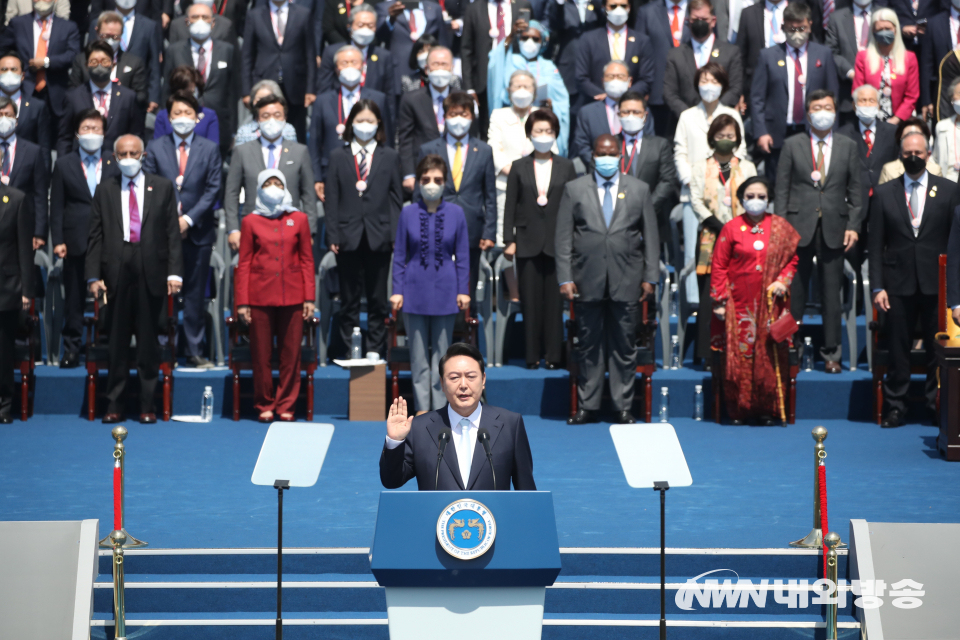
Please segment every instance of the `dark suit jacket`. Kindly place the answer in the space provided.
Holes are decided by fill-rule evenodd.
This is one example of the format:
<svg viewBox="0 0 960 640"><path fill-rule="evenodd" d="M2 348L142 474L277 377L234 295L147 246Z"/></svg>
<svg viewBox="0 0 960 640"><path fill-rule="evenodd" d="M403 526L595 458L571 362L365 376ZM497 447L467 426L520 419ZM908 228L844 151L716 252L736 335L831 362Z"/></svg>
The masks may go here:
<svg viewBox="0 0 960 640"><path fill-rule="evenodd" d="M660 137L644 135L639 149L630 165L629 175L645 182L651 191L653 205L659 220L665 222L678 194L679 185L673 151L673 142ZM629 161L629 157L624 157L621 163L625 166Z"/></svg>
<svg viewBox="0 0 960 640"><path fill-rule="evenodd" d="M400 100L397 121L397 128L400 159L402 166L402 176L414 175L418 155L421 147L428 142L440 138L441 134L438 127L429 86L425 86L415 91L404 93Z"/></svg>
<svg viewBox="0 0 960 640"><path fill-rule="evenodd" d="M138 8L134 11L135 17L134 24L127 49L123 53L129 53L143 61L146 73L147 97L147 102L160 102L161 76L161 64L160 57L163 52L163 37L159 17L151 18L149 14L142 14ZM94 16L91 23L89 37L91 41L98 37L95 31L96 20ZM85 59L81 59L81 65L85 67ZM113 4L113 0L103 0L108 3ZM115 8L104 9L114 11ZM132 86L136 90L140 90Z"/></svg>
<svg viewBox="0 0 960 640"><path fill-rule="evenodd" d="M288 100L296 105L303 105L305 94L315 94L316 57L310 11L301 6L292 3L288 9L288 17L282 46L278 44L273 28L269 8L257 7L251 10L246 26L242 51L242 95L247 96L255 83L264 79L274 80L282 87Z"/></svg>
<svg viewBox="0 0 960 640"><path fill-rule="evenodd" d="M34 262L34 252L32 246L34 223L32 205L23 192L5 185L0 185L1 200L0 207L0 310L7 311L22 309L21 297L33 298L35 294L33 286Z"/></svg>
<svg viewBox="0 0 960 640"><path fill-rule="evenodd" d="M764 135L772 135L775 149L783 146L786 129L786 112L793 107L789 104L788 82L789 74L785 43L762 50L754 75L750 95L751 111L754 137L758 138ZM807 45L807 93L820 89L828 89L838 96L838 81L832 53L826 46L811 42Z"/></svg>
<svg viewBox="0 0 960 640"><path fill-rule="evenodd" d="M654 58L654 78L650 94L650 103L657 105L664 104L664 78L669 53L674 49L669 17L668 12L663 2L650 2L638 8L634 25L634 30L638 33L646 36L650 43L651 48L645 52ZM687 46L692 36L686 23L686 14L678 15L682 26L681 47Z"/></svg>
<svg viewBox="0 0 960 640"><path fill-rule="evenodd" d="M576 68L578 87L585 100L589 101L595 96L605 92L603 85L603 68L611 59L607 33L606 29L597 28L586 33L579 40ZM625 60L633 82L631 89L643 95L653 94L656 75L652 46L647 37L627 28L627 42L625 48Z"/></svg>
<svg viewBox="0 0 960 640"><path fill-rule="evenodd" d="M143 137L144 127L144 115L137 103L136 95L131 89L111 83L108 87L112 91L103 147L108 153L112 152L114 141L122 135L129 133ZM95 107L89 83L70 90L65 101L63 116L60 120L60 129L57 147L58 154L64 155L78 148L73 121L74 117L83 110Z"/></svg>
<svg viewBox="0 0 960 640"><path fill-rule="evenodd" d="M93 197L89 191L79 151L74 151L58 158L53 171L51 183L50 208L50 226L53 245L66 244L69 256L81 256L86 252L89 235L89 218ZM102 157L101 172L101 181L118 177L120 173L117 165L107 151L107 157Z"/></svg>
<svg viewBox="0 0 960 640"><path fill-rule="evenodd" d="M555 234L557 213L565 184L577 178L573 162L554 153L546 206L536 203L539 196L534 171L534 158L532 154L513 162L508 178L504 213L503 234L505 245L516 242L516 257L521 258L532 258L542 253L552 258L555 254Z"/></svg>
<svg viewBox="0 0 960 640"><path fill-rule="evenodd" d="M402 92L400 77L396 72L396 59L390 51L380 46L369 46L367 50L366 73L363 86L383 93L389 97L389 104L396 106L397 97ZM317 76L317 95L340 87L334 60L335 53L344 46L344 43L328 45L324 50Z"/></svg>
<svg viewBox="0 0 960 640"><path fill-rule="evenodd" d="M477 1L468 5L464 11L463 34L461 38L461 50L463 86L465 90L473 90L478 94L485 94L487 86L487 71L489 54L493 47L493 41L490 35L490 22L487 9L487 3ZM511 5L511 10L514 21L520 10L524 9L533 10L528 0L509 0Z"/></svg>
<svg viewBox="0 0 960 640"><path fill-rule="evenodd" d="M917 24L917 19L922 18L927 18L928 22L927 29L929 30L935 16L940 13L945 11L949 12L950 4L949 0L919 0L917 13L914 14L911 0L889 0L888 6L895 11L898 17L901 27Z"/></svg>
<svg viewBox="0 0 960 640"><path fill-rule="evenodd" d="M395 87L400 85L402 77L417 70L409 67L408 62L414 42L411 38L410 23L403 13L398 16L390 29L388 9L392 2L381 2L376 5L377 19L376 41L391 52L395 63L394 74ZM426 20L426 30L421 30L423 34L434 36L447 47L447 34L443 33L444 29L444 23L441 6L437 3L429 0L423 0L423 9Z"/></svg>
<svg viewBox="0 0 960 640"><path fill-rule="evenodd" d="M144 15L159 24L164 9L162 0L138 0L134 10L137 15ZM91 25L95 25L97 18L102 11L117 11L115 0L91 0L90 7L90 17ZM174 13L167 13L172 17Z"/></svg>
<svg viewBox="0 0 960 640"><path fill-rule="evenodd" d="M825 43L832 51L838 75L840 90L838 98L839 111L844 112L850 112L855 109L851 99L852 81L847 78L847 73L854 70L858 48L859 34L855 32L854 11L850 8L842 8L835 11L830 17L825 36Z"/></svg>
<svg viewBox="0 0 960 640"><path fill-rule="evenodd" d="M860 130L859 122L851 122L843 125L837 130L838 134L846 136L857 143L857 149L860 160L861 172L860 180L863 206L869 203L870 194L879 184L879 180L882 168L886 163L896 160L899 155L899 147L895 138L896 126L878 120L876 134L873 139L873 148L869 152Z"/></svg>
<svg viewBox="0 0 960 640"><path fill-rule="evenodd" d="M178 220L175 188L172 182L159 176L145 173L144 196L141 211L140 257L146 285L151 296L162 297L166 296L168 275L183 276L182 246ZM124 237L121 198L121 176L102 179L93 199L90 217L90 231L85 263L86 280L103 279L109 291L117 286L121 269Z"/></svg>
<svg viewBox="0 0 960 640"><path fill-rule="evenodd" d="M202 137L194 135L184 173L182 185L174 191L180 206L178 213L187 217L193 222L186 239L197 245L209 245L215 241L217 222L214 215L214 207L219 195L221 184L222 163L218 145ZM179 138L172 134L149 141L144 168L145 173L162 176L175 183L179 173Z"/></svg>
<svg viewBox="0 0 960 640"><path fill-rule="evenodd" d="M31 203L35 218L35 236L46 239L48 234L48 193L50 178L49 164L50 156L37 145L27 140L17 138L13 165L10 175L9 186L24 192Z"/></svg>
<svg viewBox="0 0 960 640"><path fill-rule="evenodd" d="M594 102L587 103L580 111L577 118L570 151L568 155L572 158L579 156L588 170L592 162L593 144L597 136L611 133L604 102ZM654 119L652 114L648 111L644 128L644 136L654 136Z"/></svg>
<svg viewBox="0 0 960 640"><path fill-rule="evenodd" d="M664 101L677 117L685 110L700 103L701 99L695 79L698 68L691 43L688 42L677 48L671 48L667 55L663 89ZM739 48L716 36L710 58L719 64L727 71L729 79L729 88L720 98L721 103L732 108L736 106L744 92L743 71Z"/></svg>
<svg viewBox="0 0 960 640"><path fill-rule="evenodd" d="M459 191L455 190L445 138L439 138L422 145L417 162L428 154L437 154L448 163L448 168L442 200L461 206L466 218L471 249L478 247L480 239L496 240L498 213L496 199L495 174L491 147L476 137L469 136L469 148L465 162ZM413 201L417 201L419 197L419 184L414 191Z"/></svg>
<svg viewBox="0 0 960 640"><path fill-rule="evenodd" d="M69 84L69 70L73 59L80 49L80 39L76 24L53 15L47 54L51 62L45 72L49 98L48 105L56 116L62 114L65 97ZM16 51L22 61L26 62L35 57L33 30L34 21L32 13L14 18L0 34L0 51ZM26 77L31 83L36 84L36 73L25 66Z"/></svg>
<svg viewBox="0 0 960 640"><path fill-rule="evenodd" d="M319 55L323 49L323 22L326 0L290 0L295 4L309 11L309 30L314 36L314 51ZM269 7L270 0L254 0L252 5L261 8L265 8ZM244 33L242 26L238 28L238 33ZM368 4L376 5L379 0L377 0Z"/></svg>
<svg viewBox="0 0 960 640"><path fill-rule="evenodd" d="M399 159L396 150L378 144L374 152L367 179L368 189L361 194L355 187L357 176L354 157L350 146L334 150L330 156L325 185L326 243L339 245L339 251L354 251L359 247L362 236L366 234L368 245L372 251L390 252L392 248L403 198Z"/></svg>
<svg viewBox="0 0 960 640"><path fill-rule="evenodd" d="M589 5L585 13L585 20L581 21L576 2L566 2L562 5L553 1L548 3L546 8L552 40L557 44L553 58L571 97L571 106L575 103L574 96L579 93L576 75L577 44L581 35L594 28L602 28L604 24L602 8L599 4Z"/></svg>
<svg viewBox="0 0 960 640"><path fill-rule="evenodd" d="M451 427L446 407L414 418L410 433L401 445L392 450L384 446L380 460L380 474L382 486L389 489L399 488L415 476L419 490L495 490L509 490L511 479L515 490L535 490L532 455L521 415L496 407L483 404L479 426L488 430L497 482L494 488L491 470L483 448L479 443L475 444L469 477L465 483L460 473L455 443L453 439L447 444L443 460L437 477L437 454L440 429Z"/></svg>
<svg viewBox="0 0 960 640"><path fill-rule="evenodd" d="M311 124L311 137L309 146L314 176L317 182L325 181L326 170L330 155L337 149L346 145L336 130L339 120L338 101L343 99L339 89L320 94L314 106ZM380 109L385 129L386 145L378 145L378 149L383 146L392 147L394 136L392 109L384 94L364 86L360 92L361 99L372 99ZM349 114L343 112L343 120L345 123Z"/></svg>
<svg viewBox="0 0 960 640"><path fill-rule="evenodd" d="M888 295L909 296L918 292L930 296L937 295L939 278L939 255L947 253L950 260L948 245L954 234L953 224L957 206L960 202L960 193L955 182L928 174L927 191L918 236L914 238L905 193L905 176L885 183L876 189L870 203L869 265L871 290L884 289ZM955 278L947 277L949 291L960 291Z"/></svg>
<svg viewBox="0 0 960 640"><path fill-rule="evenodd" d="M235 22L225 16L216 15L210 36L213 40L227 42L239 50L238 33ZM169 26L167 39L170 45L190 39L189 25L187 21L185 7L183 15L172 19ZM226 3L228 7L246 4L242 2L236 3L230 0ZM245 6L242 11L246 12Z"/></svg>
<svg viewBox="0 0 960 640"><path fill-rule="evenodd" d="M322 39L328 44L349 43L351 40L349 32L350 17L347 12L347 0L322 0L322 17L321 24L317 24L319 38L322 33ZM377 7L381 0L372 0L367 3Z"/></svg>
<svg viewBox="0 0 960 640"><path fill-rule="evenodd" d="M953 38L950 32L950 12L947 11L936 16L928 22L925 35L921 39L920 66L920 89L921 93L919 107L934 104L939 78L939 65L943 58L953 50Z"/></svg>
<svg viewBox="0 0 960 640"><path fill-rule="evenodd" d="M844 136L834 134L830 161L826 168L826 176L816 188L810 176L814 168L810 135L803 133L788 138L783 145L778 165L775 212L791 223L801 236L799 247L806 247L812 242L819 220L824 241L829 248L836 249L843 247L844 232L848 230L860 232L865 213L862 207L860 178L861 172L857 143Z"/></svg>
<svg viewBox="0 0 960 640"><path fill-rule="evenodd" d="M236 130L237 103L240 97L239 92L240 59L239 52L233 45L222 41L214 41L212 49L213 56L209 63L208 73L203 93L203 105L216 111L219 127L221 150L229 149L231 139ZM182 65L194 66L190 39L170 44L164 55L164 77L168 79L175 68ZM169 94L169 84L163 91L163 107Z"/></svg>
<svg viewBox="0 0 960 640"><path fill-rule="evenodd" d="M50 162L50 153L53 149L56 136L56 132L52 130L50 110L45 101L33 95L35 87L32 82L24 81L21 90L21 100L16 131L17 139L24 139L39 145L45 151L44 158L49 170Z"/></svg>
<svg viewBox="0 0 960 640"><path fill-rule="evenodd" d="M148 90L146 66L140 58L130 53L121 52L118 57L117 66L117 83L134 91L137 96L137 102L141 109L146 110L148 103ZM70 79L70 85L71 89L84 84L88 84L90 80L85 54L81 52L75 56L71 70Z"/></svg>

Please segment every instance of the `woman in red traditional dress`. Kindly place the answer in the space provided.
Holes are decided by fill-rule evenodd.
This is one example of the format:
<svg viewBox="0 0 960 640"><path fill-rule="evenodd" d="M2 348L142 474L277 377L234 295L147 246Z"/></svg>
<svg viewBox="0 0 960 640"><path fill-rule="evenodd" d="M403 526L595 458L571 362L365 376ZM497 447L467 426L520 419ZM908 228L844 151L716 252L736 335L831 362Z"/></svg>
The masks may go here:
<svg viewBox="0 0 960 640"><path fill-rule="evenodd" d="M770 324L789 311L789 305L785 297L796 272L799 235L783 218L766 213L771 189L763 177L750 177L741 184L736 194L745 212L724 225L716 241L711 268L711 295L714 305L711 339L711 347L723 355L719 374L723 376L724 399L731 424L743 424L748 419L758 418L761 425L775 425L781 409L774 360L776 352L783 373L787 370L789 342L775 343L769 336ZM773 313L768 308L768 292L774 296Z"/></svg>

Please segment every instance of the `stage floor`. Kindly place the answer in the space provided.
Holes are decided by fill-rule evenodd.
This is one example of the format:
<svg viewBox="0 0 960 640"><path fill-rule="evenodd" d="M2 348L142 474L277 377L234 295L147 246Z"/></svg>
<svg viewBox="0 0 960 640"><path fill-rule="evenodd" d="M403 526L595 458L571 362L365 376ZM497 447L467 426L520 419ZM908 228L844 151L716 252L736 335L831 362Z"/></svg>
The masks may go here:
<svg viewBox="0 0 960 640"><path fill-rule="evenodd" d="M847 540L849 518L888 522L960 522L960 465L943 461L935 450L936 428L912 425L889 431L865 422L803 420L787 428L732 427L677 418L674 422L692 473L694 485L667 493L667 544L671 547L777 548L804 536L812 526L813 427L822 423L830 432L826 441L830 524ZM162 423L148 426L129 424L127 471L127 529L156 548L269 547L276 544L276 491L249 483L267 425L218 419L209 424ZM627 487L606 425L571 427L560 421L533 417L525 418L534 457L534 473L539 489L553 491L561 547L653 547L659 544L658 501L656 493ZM44 415L0 428L0 520L69 520L99 517L103 536L112 524L112 444L110 426L73 417ZM337 428L317 486L291 490L285 501L284 543L291 547L367 547L371 543L380 490L378 462L385 431L384 423L357 423L319 417L316 422L333 422Z"/></svg>

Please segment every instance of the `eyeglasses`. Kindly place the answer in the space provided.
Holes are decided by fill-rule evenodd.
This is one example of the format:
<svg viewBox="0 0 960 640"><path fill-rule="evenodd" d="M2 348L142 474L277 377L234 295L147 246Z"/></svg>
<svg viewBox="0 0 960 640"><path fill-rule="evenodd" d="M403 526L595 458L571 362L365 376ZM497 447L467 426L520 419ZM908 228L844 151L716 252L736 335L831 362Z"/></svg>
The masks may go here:
<svg viewBox="0 0 960 640"><path fill-rule="evenodd" d="M432 178L425 176L420 179L420 184L423 186L429 185L432 181L435 184L442 186L445 184L445 178L441 177L436 177Z"/></svg>

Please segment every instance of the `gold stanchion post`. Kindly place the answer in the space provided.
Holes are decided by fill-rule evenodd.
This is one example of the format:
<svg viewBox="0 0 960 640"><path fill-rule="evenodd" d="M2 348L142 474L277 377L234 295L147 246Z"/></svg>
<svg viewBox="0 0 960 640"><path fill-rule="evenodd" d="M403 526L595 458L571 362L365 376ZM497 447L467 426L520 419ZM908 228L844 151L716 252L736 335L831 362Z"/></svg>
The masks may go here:
<svg viewBox="0 0 960 640"><path fill-rule="evenodd" d="M113 571L114 593L115 635L115 640L126 640L125 623L124 592L124 552L123 548L127 537L122 530L115 530L108 537L113 547Z"/></svg>
<svg viewBox="0 0 960 640"><path fill-rule="evenodd" d="M816 426L811 433L816 443L814 450L813 515L813 528L807 536L799 540L789 543L789 547L816 549L822 549L822 531L820 503L819 467L822 459L826 457L825 447L823 443L829 432L822 426ZM845 548L846 544L838 542L838 548Z"/></svg>
<svg viewBox="0 0 960 640"><path fill-rule="evenodd" d="M840 542L840 536L834 532L828 532L824 538L824 544L828 546L827 560L827 577L837 588L835 595L835 601L826 605L826 640L837 640L837 624L838 606L836 601L839 597L838 572L838 555L836 549Z"/></svg>
<svg viewBox="0 0 960 640"><path fill-rule="evenodd" d="M135 548L146 547L148 543L135 538L126 531L124 523L125 513L125 448L124 441L129 433L122 424L112 428L111 435L115 441L113 456L119 467L120 478L119 487L115 487L120 493L119 531L122 531L124 539L123 548ZM115 548L111 534L98 542L101 548Z"/></svg>

